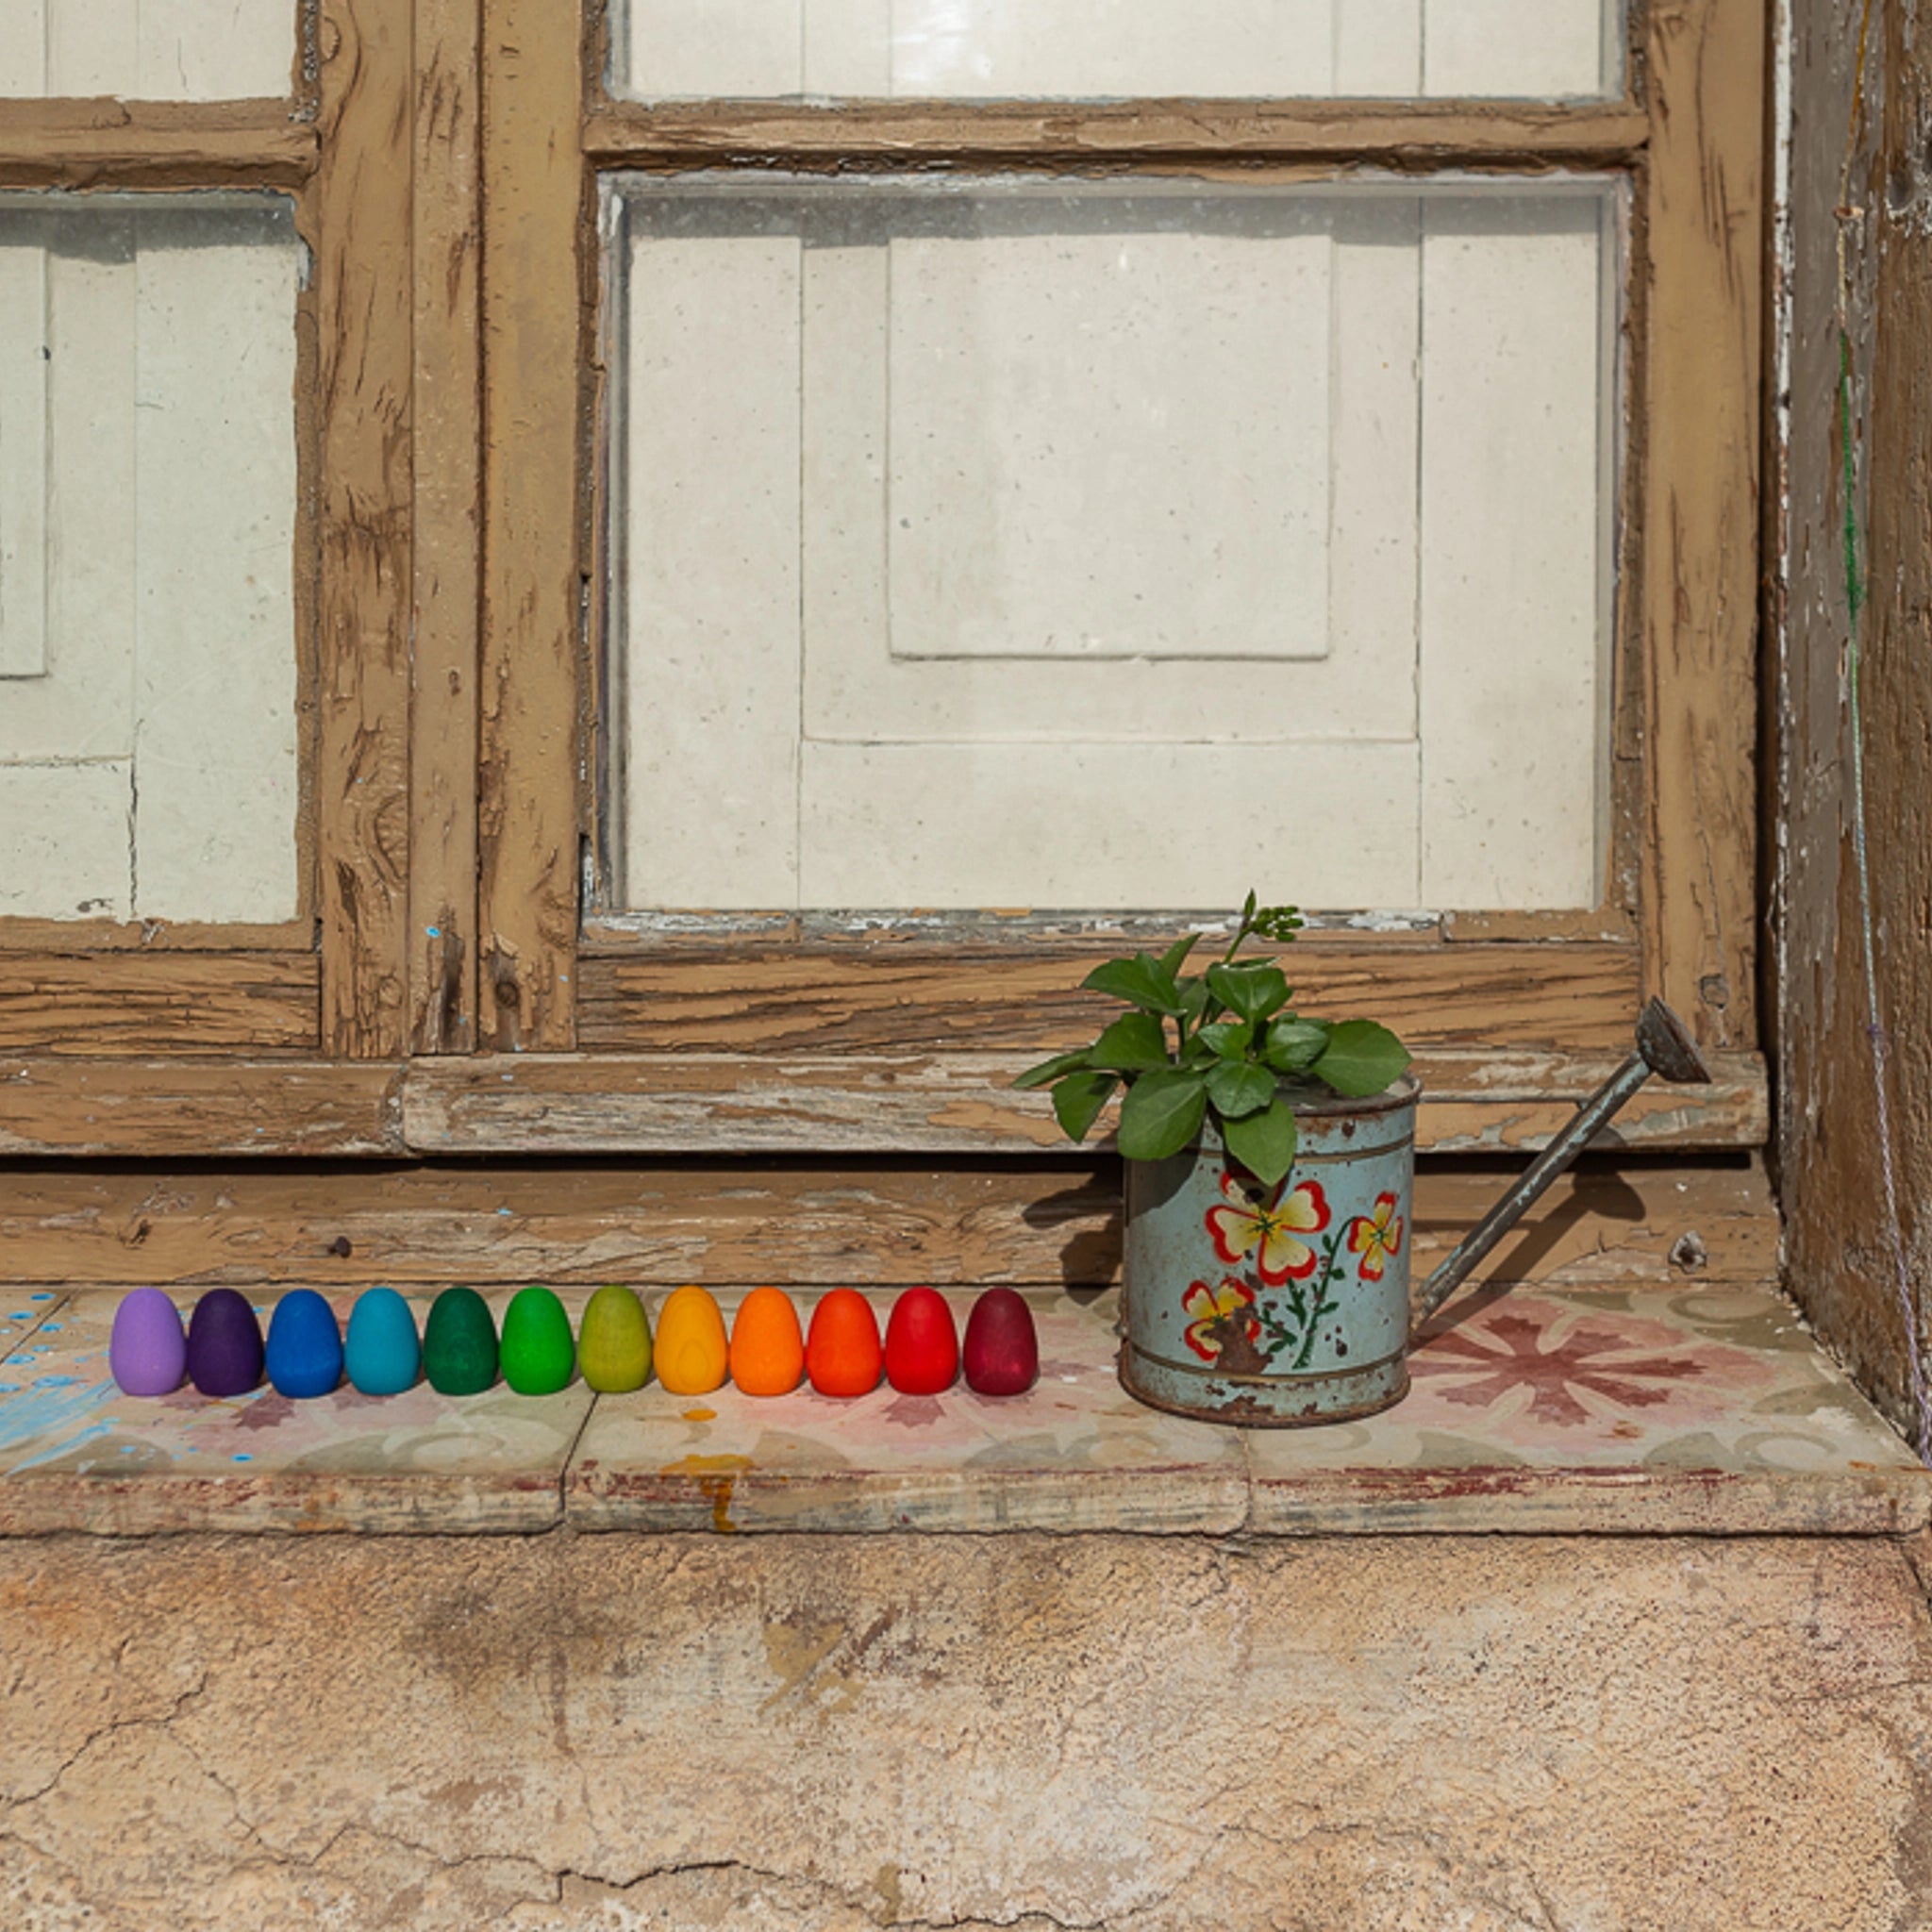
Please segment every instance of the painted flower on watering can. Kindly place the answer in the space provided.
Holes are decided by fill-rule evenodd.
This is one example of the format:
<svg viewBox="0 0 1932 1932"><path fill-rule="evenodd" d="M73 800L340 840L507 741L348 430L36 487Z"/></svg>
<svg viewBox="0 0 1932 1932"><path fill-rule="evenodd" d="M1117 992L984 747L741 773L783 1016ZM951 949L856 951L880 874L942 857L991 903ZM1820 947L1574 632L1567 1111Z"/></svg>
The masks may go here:
<svg viewBox="0 0 1932 1932"><path fill-rule="evenodd" d="M1364 1280L1380 1281L1388 1259L1400 1254L1404 1232L1404 1219L1396 1212L1397 1197L1392 1191L1378 1194L1373 1215L1356 1217L1347 1235L1349 1252L1359 1256L1358 1274Z"/></svg>
<svg viewBox="0 0 1932 1932"><path fill-rule="evenodd" d="M1330 1208L1320 1182L1308 1178L1289 1189L1291 1174L1271 1189L1231 1165L1224 1171L1220 1189L1224 1199L1207 1210L1206 1224L1220 1260L1235 1266L1251 1257L1259 1281L1272 1287L1307 1278L1316 1270L1317 1251L1302 1237L1322 1232L1329 1225Z"/></svg>
<svg viewBox="0 0 1932 1932"><path fill-rule="evenodd" d="M1193 1281L1182 1298L1183 1309L1191 1319L1183 1335L1188 1346L1204 1360L1213 1362L1220 1357L1231 1325L1242 1326L1251 1344L1260 1338L1260 1323L1251 1315L1239 1319L1256 1303L1255 1288L1233 1277L1224 1277L1218 1291L1200 1280Z"/></svg>

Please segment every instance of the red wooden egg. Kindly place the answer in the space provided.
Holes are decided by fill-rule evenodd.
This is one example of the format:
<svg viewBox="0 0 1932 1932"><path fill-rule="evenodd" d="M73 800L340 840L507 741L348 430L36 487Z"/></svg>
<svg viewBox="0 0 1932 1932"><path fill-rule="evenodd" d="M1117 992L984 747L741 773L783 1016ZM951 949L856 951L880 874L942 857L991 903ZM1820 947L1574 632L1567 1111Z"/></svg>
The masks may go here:
<svg viewBox="0 0 1932 1932"><path fill-rule="evenodd" d="M923 1395L940 1393L952 1385L958 1370L959 1347L952 1314L943 1297L931 1287L917 1287L901 1293L891 1311L884 1345L884 1369L891 1387L904 1393Z"/></svg>
<svg viewBox="0 0 1932 1932"><path fill-rule="evenodd" d="M1021 1394L1032 1388L1040 1368L1038 1340L1032 1314L1024 1297L1009 1288L992 1288L980 1295L969 1314L962 1351L967 1386L977 1393L999 1396Z"/></svg>

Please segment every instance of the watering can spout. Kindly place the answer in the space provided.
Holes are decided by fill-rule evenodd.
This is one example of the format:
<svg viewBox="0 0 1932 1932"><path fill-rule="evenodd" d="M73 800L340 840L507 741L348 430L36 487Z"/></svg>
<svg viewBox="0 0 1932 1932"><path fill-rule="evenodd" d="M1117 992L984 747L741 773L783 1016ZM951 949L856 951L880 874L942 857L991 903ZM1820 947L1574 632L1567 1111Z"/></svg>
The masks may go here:
<svg viewBox="0 0 1932 1932"><path fill-rule="evenodd" d="M1633 1053L1580 1110L1429 1278L1414 1308L1412 1326L1419 1328L1486 1257L1554 1181L1571 1166L1591 1139L1655 1074L1672 1084L1709 1084L1710 1074L1682 1020L1662 1000L1653 998L1640 1016Z"/></svg>

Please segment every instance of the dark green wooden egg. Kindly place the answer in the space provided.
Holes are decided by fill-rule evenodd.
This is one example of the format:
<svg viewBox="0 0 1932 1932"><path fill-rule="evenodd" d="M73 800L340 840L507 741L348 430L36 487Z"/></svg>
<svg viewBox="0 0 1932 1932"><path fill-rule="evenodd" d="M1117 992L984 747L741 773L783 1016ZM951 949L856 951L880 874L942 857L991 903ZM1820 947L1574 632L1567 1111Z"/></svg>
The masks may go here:
<svg viewBox="0 0 1932 1932"><path fill-rule="evenodd" d="M474 1289L458 1287L442 1291L432 1304L424 1334L423 1363L427 1381L439 1393L463 1396L489 1389L496 1378L498 1364L497 1334L487 1303Z"/></svg>

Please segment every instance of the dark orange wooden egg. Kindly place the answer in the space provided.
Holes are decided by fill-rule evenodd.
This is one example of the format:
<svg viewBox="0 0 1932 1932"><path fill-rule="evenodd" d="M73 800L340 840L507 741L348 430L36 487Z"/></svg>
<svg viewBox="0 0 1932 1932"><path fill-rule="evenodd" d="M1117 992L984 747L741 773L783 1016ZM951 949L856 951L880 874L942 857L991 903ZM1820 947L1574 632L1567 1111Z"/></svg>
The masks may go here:
<svg viewBox="0 0 1932 1932"><path fill-rule="evenodd" d="M806 1370L814 1391L828 1396L852 1397L871 1392L879 1383L883 1353L876 1319L865 1298L851 1288L832 1290L820 1300L812 1314L806 1348Z"/></svg>

